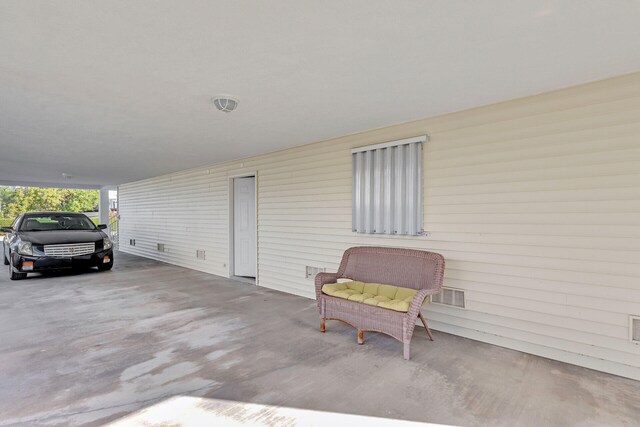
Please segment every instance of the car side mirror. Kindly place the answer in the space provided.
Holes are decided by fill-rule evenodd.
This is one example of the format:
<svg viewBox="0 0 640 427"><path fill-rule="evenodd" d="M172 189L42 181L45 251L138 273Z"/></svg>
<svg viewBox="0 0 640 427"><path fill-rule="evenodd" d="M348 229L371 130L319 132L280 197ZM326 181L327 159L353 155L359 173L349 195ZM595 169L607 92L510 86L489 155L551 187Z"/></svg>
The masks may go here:
<svg viewBox="0 0 640 427"><path fill-rule="evenodd" d="M97 227L102 230L104 230L108 228L106 224L99 224Z"/></svg>
<svg viewBox="0 0 640 427"><path fill-rule="evenodd" d="M6 233L12 233L14 232L13 228L9 227L1 227L0 230Z"/></svg>

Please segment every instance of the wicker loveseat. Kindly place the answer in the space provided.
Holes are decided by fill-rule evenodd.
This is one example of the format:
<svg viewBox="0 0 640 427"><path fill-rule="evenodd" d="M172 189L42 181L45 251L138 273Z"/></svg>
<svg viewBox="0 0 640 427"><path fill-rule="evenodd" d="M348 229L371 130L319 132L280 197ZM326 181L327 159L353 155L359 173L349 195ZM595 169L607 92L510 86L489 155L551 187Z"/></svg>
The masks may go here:
<svg viewBox="0 0 640 427"><path fill-rule="evenodd" d="M340 320L358 329L358 344L363 344L363 331L375 331L389 335L404 343L404 359L410 360L410 343L418 316L432 341L433 337L420 310L430 295L439 293L442 287L444 268L444 257L437 253L408 249L381 247L353 247L345 251L337 273L319 273L315 279L316 298L320 314L320 331L325 333L325 320ZM338 283L338 279L350 279L348 283Z"/></svg>

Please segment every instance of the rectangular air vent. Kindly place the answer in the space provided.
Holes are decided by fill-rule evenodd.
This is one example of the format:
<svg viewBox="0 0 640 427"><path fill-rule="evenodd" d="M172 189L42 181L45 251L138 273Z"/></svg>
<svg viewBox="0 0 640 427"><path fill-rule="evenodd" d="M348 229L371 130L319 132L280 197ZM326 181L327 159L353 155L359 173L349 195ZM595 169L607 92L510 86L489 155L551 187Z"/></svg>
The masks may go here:
<svg viewBox="0 0 640 427"><path fill-rule="evenodd" d="M630 316L630 338L631 342L638 344L640 344L640 316Z"/></svg>
<svg viewBox="0 0 640 427"><path fill-rule="evenodd" d="M202 260L206 260L206 254L205 250L197 250L196 253L196 258Z"/></svg>
<svg viewBox="0 0 640 427"><path fill-rule="evenodd" d="M157 251L160 252L165 252L165 244L161 243L157 243Z"/></svg>
<svg viewBox="0 0 640 427"><path fill-rule="evenodd" d="M434 303L452 306L460 308L465 308L465 295L463 290L455 289L451 288L443 287L441 293L431 296L431 302Z"/></svg>
<svg viewBox="0 0 640 427"><path fill-rule="evenodd" d="M129 243L131 246L135 246L136 244L136 243L135 239L131 239L130 238Z"/></svg>
<svg viewBox="0 0 640 427"><path fill-rule="evenodd" d="M306 273L305 277L308 279L315 279L315 277L318 273L327 271L326 270L326 268L314 267L310 266L306 266Z"/></svg>

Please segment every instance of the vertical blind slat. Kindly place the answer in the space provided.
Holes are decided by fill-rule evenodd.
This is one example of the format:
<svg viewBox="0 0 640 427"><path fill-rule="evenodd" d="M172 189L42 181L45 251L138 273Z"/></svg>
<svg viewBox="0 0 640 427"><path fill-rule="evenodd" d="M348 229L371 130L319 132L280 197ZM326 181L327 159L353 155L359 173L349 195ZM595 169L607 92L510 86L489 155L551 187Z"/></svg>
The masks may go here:
<svg viewBox="0 0 640 427"><path fill-rule="evenodd" d="M393 172L394 150L389 148L385 148L384 151L384 206L384 227L382 232L389 235L393 229L394 220L393 213L394 213L393 206L393 201L394 177Z"/></svg>
<svg viewBox="0 0 640 427"><path fill-rule="evenodd" d="M406 145L407 157L406 155L407 160L405 172L405 177L406 181L405 186L407 192L406 201L406 208L405 212L406 218L406 224L405 229L408 234L412 234L412 232L415 228L415 218L416 214L415 209L415 179L416 175L415 164L415 152L414 148L415 144Z"/></svg>
<svg viewBox="0 0 640 427"><path fill-rule="evenodd" d="M383 165L382 150L378 149L373 151L374 157L374 166L373 170L374 176L373 195L372 193L373 203L373 218L372 233L378 233L382 232L383 225L382 224L383 209L382 205L384 196L382 184Z"/></svg>
<svg viewBox="0 0 640 427"><path fill-rule="evenodd" d="M404 217L402 208L404 197L404 155L404 151L401 146L395 147L396 152L395 173L395 185L394 216L394 221L393 234L403 234Z"/></svg>
<svg viewBox="0 0 640 427"><path fill-rule="evenodd" d="M377 233L418 235L422 230L422 142L411 143L357 152L353 154L353 231L364 233Z"/></svg>
<svg viewBox="0 0 640 427"><path fill-rule="evenodd" d="M423 177L422 173L423 155L423 146L420 142L420 144L416 144L416 155L415 159L416 163L416 173L417 175L416 180L417 186L416 193L416 227L417 233L423 233L423 210L424 206L423 189Z"/></svg>
<svg viewBox="0 0 640 427"><path fill-rule="evenodd" d="M358 202L359 198L359 192L361 187L360 182L358 158L358 153L354 153L352 156L352 223L352 231L356 232L359 228L358 213L360 212L361 208Z"/></svg>
<svg viewBox="0 0 640 427"><path fill-rule="evenodd" d="M363 208L364 218L364 229L366 233L371 233L372 202L372 178L371 180L373 169L372 165L373 151L368 151L363 154L365 154L365 163L364 186L364 204Z"/></svg>

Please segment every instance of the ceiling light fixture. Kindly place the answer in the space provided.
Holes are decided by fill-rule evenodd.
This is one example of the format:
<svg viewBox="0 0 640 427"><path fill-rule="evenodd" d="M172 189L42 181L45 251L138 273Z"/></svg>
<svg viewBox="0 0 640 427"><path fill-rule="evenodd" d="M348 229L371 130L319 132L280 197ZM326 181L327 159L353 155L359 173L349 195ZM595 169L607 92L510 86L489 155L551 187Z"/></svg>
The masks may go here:
<svg viewBox="0 0 640 427"><path fill-rule="evenodd" d="M212 98L212 101L216 108L221 111L227 113L234 111L237 108L239 101L236 99L227 95L219 95Z"/></svg>

